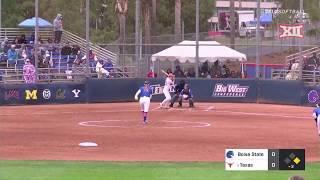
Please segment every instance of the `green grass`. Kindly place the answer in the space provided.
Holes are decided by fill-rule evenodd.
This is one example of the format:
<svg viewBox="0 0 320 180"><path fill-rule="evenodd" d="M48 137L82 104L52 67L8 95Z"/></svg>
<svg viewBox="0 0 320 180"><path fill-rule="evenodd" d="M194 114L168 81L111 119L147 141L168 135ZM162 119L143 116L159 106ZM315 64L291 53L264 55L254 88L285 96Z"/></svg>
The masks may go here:
<svg viewBox="0 0 320 180"><path fill-rule="evenodd" d="M144 180L142 179L151 180L186 180L190 179L195 180L206 180L211 179L218 180L222 179L233 180L285 180L292 175L302 175L308 180L313 180L320 179L320 163L315 163L307 164L306 171L278 171L232 172L224 171L224 163L178 163L136 162L132 163L112 162L94 162L62 161L0 161L0 180Z"/></svg>

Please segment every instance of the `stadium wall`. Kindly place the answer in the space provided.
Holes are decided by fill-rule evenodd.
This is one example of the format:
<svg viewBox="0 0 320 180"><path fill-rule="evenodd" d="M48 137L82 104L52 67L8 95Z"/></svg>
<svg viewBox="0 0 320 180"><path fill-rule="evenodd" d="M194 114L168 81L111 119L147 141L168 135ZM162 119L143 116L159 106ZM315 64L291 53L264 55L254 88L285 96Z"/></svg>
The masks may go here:
<svg viewBox="0 0 320 180"><path fill-rule="evenodd" d="M74 103L96 103L119 102L128 102L132 101L136 91L143 83L144 79L106 79L102 80L89 80L83 84L65 83L48 84L22 85L0 84L0 105L47 104ZM246 103L265 103L280 104L303 105L308 105L308 92L315 88L320 94L320 87L313 87L305 86L301 81L286 81L264 80L220 79L222 80L204 79L188 79L187 81L190 85L194 95L196 102L223 102ZM162 90L163 79L150 79L151 84L154 88L156 95L153 96L153 101L159 101L163 99ZM176 82L180 81L177 78Z"/></svg>

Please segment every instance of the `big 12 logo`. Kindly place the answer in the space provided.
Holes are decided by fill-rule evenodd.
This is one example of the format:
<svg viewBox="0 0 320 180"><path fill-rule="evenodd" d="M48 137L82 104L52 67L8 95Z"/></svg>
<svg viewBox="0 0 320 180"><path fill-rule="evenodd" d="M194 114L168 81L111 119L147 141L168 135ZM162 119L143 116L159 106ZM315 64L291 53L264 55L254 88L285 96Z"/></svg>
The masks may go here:
<svg viewBox="0 0 320 180"><path fill-rule="evenodd" d="M279 37L281 38L294 37L299 38L303 38L304 36L304 25L302 24L291 24L293 25L287 24L280 24L279 27Z"/></svg>

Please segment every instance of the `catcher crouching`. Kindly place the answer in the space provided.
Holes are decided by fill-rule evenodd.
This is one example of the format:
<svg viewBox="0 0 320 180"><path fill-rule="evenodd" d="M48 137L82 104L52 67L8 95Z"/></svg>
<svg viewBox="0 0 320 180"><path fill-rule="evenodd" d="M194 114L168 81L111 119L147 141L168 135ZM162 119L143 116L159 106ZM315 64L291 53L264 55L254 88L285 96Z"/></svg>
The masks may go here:
<svg viewBox="0 0 320 180"><path fill-rule="evenodd" d="M180 93L178 101L179 101L179 107L182 107L182 101L188 101L189 103L189 107L192 107L190 108L194 107L193 95L191 90L188 84L186 84L185 83L184 88Z"/></svg>

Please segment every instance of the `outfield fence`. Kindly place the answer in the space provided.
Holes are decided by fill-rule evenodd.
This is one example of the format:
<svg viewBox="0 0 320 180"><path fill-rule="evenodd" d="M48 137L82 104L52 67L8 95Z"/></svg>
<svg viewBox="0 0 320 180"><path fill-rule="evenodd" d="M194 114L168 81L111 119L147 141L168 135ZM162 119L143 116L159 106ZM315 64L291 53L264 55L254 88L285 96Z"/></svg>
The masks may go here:
<svg viewBox="0 0 320 180"><path fill-rule="evenodd" d="M114 78L112 79L90 79L80 82L62 82L31 84L0 84L0 104L5 105L30 104L84 103L130 102L134 100L134 95L137 90L143 83L145 79L133 78L126 78L124 79ZM196 102L217 102L240 103L263 103L280 104L303 105L313 105L319 101L320 88L317 86L312 86L301 81L264 80L227 79L186 79L187 83L190 84ZM149 79L152 87L154 91L154 95L151 101L161 101L164 97L162 93L163 85L163 79ZM180 80L178 78L176 82Z"/></svg>

